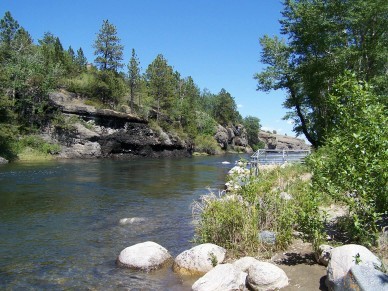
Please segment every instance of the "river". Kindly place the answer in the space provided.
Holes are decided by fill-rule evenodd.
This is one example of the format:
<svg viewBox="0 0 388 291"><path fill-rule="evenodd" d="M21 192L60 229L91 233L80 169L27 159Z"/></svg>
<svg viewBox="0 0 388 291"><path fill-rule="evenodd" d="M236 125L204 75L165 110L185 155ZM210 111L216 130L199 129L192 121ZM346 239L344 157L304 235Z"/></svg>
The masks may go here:
<svg viewBox="0 0 388 291"><path fill-rule="evenodd" d="M121 250L130 245L150 240L158 243L168 249L173 257L193 246L191 242L194 234L190 204L202 195L208 193L208 188L217 189L222 188L226 173L239 158L238 155L199 157L176 159L139 159L127 161L107 160L73 160L36 163L18 163L0 166L0 290L56 290L60 289L93 290L185 290L190 288L192 282L173 273L169 268L149 273L118 268L114 262ZM124 225L119 224L120 218L139 217L145 221ZM221 164L225 160L232 164Z"/></svg>

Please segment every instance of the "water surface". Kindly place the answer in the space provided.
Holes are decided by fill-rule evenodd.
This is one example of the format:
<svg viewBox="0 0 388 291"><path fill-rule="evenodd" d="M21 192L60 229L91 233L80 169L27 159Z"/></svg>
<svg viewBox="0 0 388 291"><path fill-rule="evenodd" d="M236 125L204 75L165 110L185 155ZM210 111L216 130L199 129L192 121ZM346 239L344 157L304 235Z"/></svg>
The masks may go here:
<svg viewBox="0 0 388 291"><path fill-rule="evenodd" d="M115 260L120 251L126 247L141 242L150 240L158 243L168 249L173 256L191 247L194 233L190 206L193 201L208 192L207 188L221 189L227 171L239 157L235 155L213 157L196 157L180 159L142 159L127 161L103 160L78 160L6 165L0 167L0 289L17 290L65 289L96 290L181 290L190 289L191 281L176 275L169 268L147 274L147 273L118 268L115 264ZM129 217L144 217L144 222L120 225L118 220ZM222 161L230 161L230 165L221 164Z"/></svg>

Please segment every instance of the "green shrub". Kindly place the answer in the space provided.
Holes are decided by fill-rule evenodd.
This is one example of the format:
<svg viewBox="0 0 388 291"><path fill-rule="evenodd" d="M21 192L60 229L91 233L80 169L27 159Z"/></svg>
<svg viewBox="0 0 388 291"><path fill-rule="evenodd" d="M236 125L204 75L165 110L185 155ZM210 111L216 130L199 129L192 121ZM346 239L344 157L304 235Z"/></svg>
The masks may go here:
<svg viewBox="0 0 388 291"><path fill-rule="evenodd" d="M221 149L214 137L209 135L198 135L195 139L194 143L195 145L195 151L198 152L204 152L212 155L221 153Z"/></svg>
<svg viewBox="0 0 388 291"><path fill-rule="evenodd" d="M17 149L18 153L20 153L27 148L29 148L33 149L42 154L46 155L50 155L57 154L60 150L60 146L56 144L52 144L45 141L40 137L32 135L28 135L30 136L24 136L19 139L16 144L15 147Z"/></svg>
<svg viewBox="0 0 388 291"><path fill-rule="evenodd" d="M366 245L375 244L378 236L378 223L382 215L387 215L388 195L387 196L388 166L388 120L385 107L378 102L378 98L371 93L372 91L367 84L358 82L354 76L348 74L339 80L328 101L330 106L335 113L336 119L335 126L329 134L325 146L312 155L309 161L313 174L314 180L313 186L316 193L327 195L338 201L345 203L349 208L352 221L351 228L352 240Z"/></svg>

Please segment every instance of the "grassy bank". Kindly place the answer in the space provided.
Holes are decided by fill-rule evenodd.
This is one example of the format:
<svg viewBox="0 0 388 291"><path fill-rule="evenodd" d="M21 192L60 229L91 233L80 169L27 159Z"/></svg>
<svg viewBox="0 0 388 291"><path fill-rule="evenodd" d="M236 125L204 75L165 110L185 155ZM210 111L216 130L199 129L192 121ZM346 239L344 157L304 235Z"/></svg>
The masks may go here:
<svg viewBox="0 0 388 291"><path fill-rule="evenodd" d="M212 193L202 197L200 201L194 204L193 212L199 222L196 231L195 239L199 242L211 242L226 248L236 255L245 254L256 255L265 252L269 254L275 250L286 248L291 242L296 231L301 232L305 239L310 239L316 246L322 241L324 233L323 214L319 211L318 206L327 203L320 197L313 196L309 186L311 176L304 165L291 165L293 166L263 168L258 176L234 174L229 175L228 179L234 186L228 192ZM261 231L269 231L276 234L276 244L268 244L260 239Z"/></svg>
<svg viewBox="0 0 388 291"><path fill-rule="evenodd" d="M60 145L47 142L40 137L35 135L28 135L26 136L22 136L15 140L12 144L12 161L42 161L51 160L55 159L55 155L60 152Z"/></svg>

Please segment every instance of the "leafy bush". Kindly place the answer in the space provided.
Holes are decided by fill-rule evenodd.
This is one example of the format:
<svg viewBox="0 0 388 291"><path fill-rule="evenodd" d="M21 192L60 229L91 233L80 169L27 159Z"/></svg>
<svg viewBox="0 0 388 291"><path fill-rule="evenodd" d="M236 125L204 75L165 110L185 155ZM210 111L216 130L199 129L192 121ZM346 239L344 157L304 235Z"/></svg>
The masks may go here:
<svg viewBox="0 0 388 291"><path fill-rule="evenodd" d="M195 139L194 143L195 145L195 151L198 152L202 152L213 155L221 152L221 150L217 142L214 138L213 136L207 135L198 135Z"/></svg>
<svg viewBox="0 0 388 291"><path fill-rule="evenodd" d="M330 107L335 111L336 119L334 127L329 134L325 146L312 155L309 161L314 177L314 190L318 193L327 194L338 201L344 202L349 208L352 220L352 240L368 245L376 243L378 228L378 222L383 214L387 214L388 197L387 192L388 170L388 121L385 107L378 102L378 98L372 94L371 88L365 83L358 82L353 75L348 74L339 80L329 100Z"/></svg>
<svg viewBox="0 0 388 291"><path fill-rule="evenodd" d="M52 144L45 141L41 138L37 136L31 135L27 136L24 136L18 140L18 141L15 146L18 152L19 153L20 153L27 148L30 148L35 150L42 154L47 155L57 154L60 150L60 146L56 144Z"/></svg>

